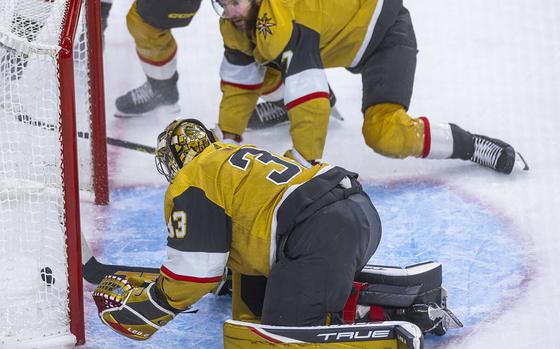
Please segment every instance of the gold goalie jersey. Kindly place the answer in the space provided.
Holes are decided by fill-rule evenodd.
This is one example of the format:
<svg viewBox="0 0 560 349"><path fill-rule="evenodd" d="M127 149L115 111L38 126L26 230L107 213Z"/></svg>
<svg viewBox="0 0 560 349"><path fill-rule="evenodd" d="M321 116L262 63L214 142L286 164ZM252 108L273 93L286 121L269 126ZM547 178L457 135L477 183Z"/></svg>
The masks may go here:
<svg viewBox="0 0 560 349"><path fill-rule="evenodd" d="M379 43L387 30L394 22L402 5L402 0L263 0L258 15L255 32L252 36L238 30L228 20L221 20L221 30L225 46L225 52L220 71L222 82L223 97L220 108L220 128L227 132L242 134L260 93L265 79L266 67L281 70L284 83L284 101L292 123L291 134L296 150L308 160L321 159L330 112L328 83L323 68L335 67L359 68Z"/></svg>
<svg viewBox="0 0 560 349"><path fill-rule="evenodd" d="M226 265L234 271L248 275L268 275L271 264L274 260L276 247L275 224L275 211L282 201L292 190L330 167L323 164L306 169L294 161L251 146L228 145L218 142L212 144L177 173L165 196L165 216L168 230L167 259L161 267L158 284L170 305L177 309L185 309L218 285Z"/></svg>

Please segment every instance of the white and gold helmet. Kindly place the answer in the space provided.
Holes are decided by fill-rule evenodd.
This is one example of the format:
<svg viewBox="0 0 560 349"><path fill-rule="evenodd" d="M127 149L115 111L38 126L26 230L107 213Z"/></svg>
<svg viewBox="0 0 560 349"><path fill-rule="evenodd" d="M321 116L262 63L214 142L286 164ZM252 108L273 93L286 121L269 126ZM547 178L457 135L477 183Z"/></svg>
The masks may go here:
<svg viewBox="0 0 560 349"><path fill-rule="evenodd" d="M183 167L199 154L215 140L214 135L199 121L195 119L176 119L167 126L163 132L159 134L157 141L156 154L155 158L157 171L165 176L168 181L171 182L179 169Z"/></svg>

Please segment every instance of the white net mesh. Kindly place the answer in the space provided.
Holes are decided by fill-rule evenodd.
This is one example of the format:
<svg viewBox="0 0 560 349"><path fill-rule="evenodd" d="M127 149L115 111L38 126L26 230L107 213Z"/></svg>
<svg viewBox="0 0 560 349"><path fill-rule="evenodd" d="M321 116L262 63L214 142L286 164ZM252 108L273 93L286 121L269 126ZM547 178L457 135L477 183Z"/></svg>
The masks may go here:
<svg viewBox="0 0 560 349"><path fill-rule="evenodd" d="M61 166L59 71L57 65L57 56L62 24L69 0L0 0L0 262L3 272L3 281L0 293L0 347L15 347L27 341L39 340L45 343L50 338L62 339L62 343L72 343L73 339L69 329L68 306L68 283L64 217L64 201ZM76 103L78 114L78 128L89 133L89 90L87 86L87 47L82 34L82 44L76 46ZM79 153L83 163L80 168L81 185L91 189L91 153L88 142L81 142ZM83 19L79 27L84 28Z"/></svg>
<svg viewBox="0 0 560 349"><path fill-rule="evenodd" d="M84 190L93 191L92 157L91 142L91 108L89 76L89 63L86 20L84 7L82 9L80 19L78 25L74 48L74 75L75 87L76 109L76 125L78 132L78 149L80 189Z"/></svg>

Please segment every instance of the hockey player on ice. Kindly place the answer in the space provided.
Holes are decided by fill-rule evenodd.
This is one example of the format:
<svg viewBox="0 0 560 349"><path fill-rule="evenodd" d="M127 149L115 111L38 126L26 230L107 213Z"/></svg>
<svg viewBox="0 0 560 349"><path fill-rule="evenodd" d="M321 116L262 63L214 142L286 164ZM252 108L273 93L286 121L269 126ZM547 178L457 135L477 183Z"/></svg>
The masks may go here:
<svg viewBox="0 0 560 349"><path fill-rule="evenodd" d="M224 326L224 347L229 348L265 348L270 341L255 333L254 323L261 323L283 331L281 326L298 326L298 335L317 337L328 342L330 348L380 348L389 324L343 324L346 333L365 333L358 342L332 334L336 327L328 326L329 332L317 335L317 328L308 327L341 323L341 314L352 289L352 281L377 249L381 236L381 225L377 211L357 180L358 175L343 168L320 164L307 168L295 161L249 145L225 144L215 140L215 135L196 119L176 119L158 136L156 155L157 169L170 183L165 196L164 211L168 229L167 256L155 281L142 285L142 280L126 280L116 276L106 276L93 293L101 321L117 332L132 339L143 340L150 338L157 330L218 286L225 266L232 270L232 318ZM417 324L425 331L431 331L440 319L426 313ZM414 340L421 340L420 329L406 321L398 325L406 327ZM376 332L379 326L385 326L385 330Z"/></svg>
<svg viewBox="0 0 560 349"><path fill-rule="evenodd" d="M144 116L157 112L178 113L179 92L177 86L178 77L177 64L177 43L170 29L188 26L200 7L200 0L185 1L171 0L158 1L144 0L137 0L131 6L127 16L127 23L128 29L135 41L136 51L147 79L143 85L128 92L116 99L117 117L133 117ZM265 83L259 87L265 102L259 104L254 110L250 126L255 129L267 127L287 121L287 114L283 105L282 82L279 72L272 72L267 77ZM103 6L104 11L105 25L109 7ZM333 93L330 100L333 107L336 99Z"/></svg>
<svg viewBox="0 0 560 349"><path fill-rule="evenodd" d="M363 90L362 108L364 119L362 131L366 144L379 154L396 158L416 157L438 159L459 159L468 160L505 174L512 173L516 159L516 153L513 147L503 141L480 135L472 134L453 124L432 122L427 117L413 118L407 112L411 99L416 63L417 45L410 14L400 0L389 1L373 0L299 0L212 0L214 7L222 18L220 23L225 49L221 72L223 97L220 106L219 127L225 139L240 140L259 96L259 90L252 87L263 83L271 70L281 70L284 83L284 99L291 122L290 132L294 147L285 154L305 164L314 163L322 159L330 111L328 85L324 68L342 67L362 76ZM520 165L522 158L517 154Z"/></svg>

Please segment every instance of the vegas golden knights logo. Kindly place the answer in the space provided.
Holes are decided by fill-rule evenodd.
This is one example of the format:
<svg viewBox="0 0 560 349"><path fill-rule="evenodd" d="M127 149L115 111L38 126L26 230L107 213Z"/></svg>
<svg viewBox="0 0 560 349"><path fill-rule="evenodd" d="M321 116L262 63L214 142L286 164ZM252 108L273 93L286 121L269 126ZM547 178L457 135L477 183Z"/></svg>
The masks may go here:
<svg viewBox="0 0 560 349"><path fill-rule="evenodd" d="M269 35L273 35L271 27L276 26L276 24L272 22L272 18L268 17L268 14L265 12L262 17L257 19L257 32L263 35L263 38L266 39L268 34Z"/></svg>

